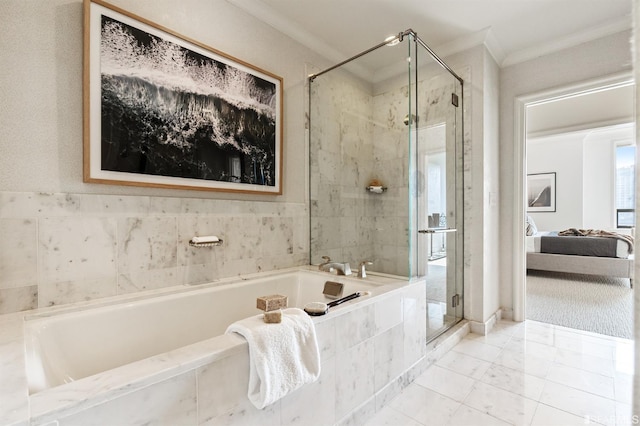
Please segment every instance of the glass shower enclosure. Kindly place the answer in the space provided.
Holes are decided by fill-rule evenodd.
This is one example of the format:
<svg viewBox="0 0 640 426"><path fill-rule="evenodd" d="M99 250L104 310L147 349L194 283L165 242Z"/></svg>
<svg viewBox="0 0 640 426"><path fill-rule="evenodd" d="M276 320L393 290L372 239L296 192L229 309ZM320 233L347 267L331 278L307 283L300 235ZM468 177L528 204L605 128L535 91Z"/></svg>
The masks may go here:
<svg viewBox="0 0 640 426"><path fill-rule="evenodd" d="M462 209L463 205L463 127L463 81L411 30L406 30L345 61L309 76L310 264L320 264L325 256L336 262L349 262L355 272L363 261L369 273L399 276L406 280L423 279L426 287L427 307L427 340L437 336L462 319L463 257Z"/></svg>

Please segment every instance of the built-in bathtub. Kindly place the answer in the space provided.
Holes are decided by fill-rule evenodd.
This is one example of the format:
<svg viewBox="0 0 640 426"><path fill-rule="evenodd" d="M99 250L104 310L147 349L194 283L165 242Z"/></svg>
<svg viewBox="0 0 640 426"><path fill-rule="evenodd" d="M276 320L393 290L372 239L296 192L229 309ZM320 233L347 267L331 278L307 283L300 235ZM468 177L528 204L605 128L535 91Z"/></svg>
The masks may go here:
<svg viewBox="0 0 640 426"><path fill-rule="evenodd" d="M323 294L324 283L329 280L342 282L344 286L343 295L361 291L372 293L365 298L378 295L389 289L375 282L304 271L293 271L287 273L237 281L215 286L132 301L127 301L94 308L32 316L25 323L25 336L27 375L30 394L87 377L222 335L232 322L258 314L256 299L261 296L279 294L288 296L289 306L303 308L308 302L330 302ZM333 308L331 313L364 300L355 299Z"/></svg>
<svg viewBox="0 0 640 426"><path fill-rule="evenodd" d="M332 275L309 266L233 279L191 287L178 287L150 292L150 296L138 295L86 303L80 306L39 310L25 317L24 326L25 363L28 381L30 422L37 425L59 420L59 425L91 423L97 417L104 423L249 424L256 422L275 424L323 420L322 425L370 415L402 390L425 365L426 310L424 281L372 274L365 279ZM245 340L237 334L223 334L230 322L260 313L256 307L256 297L274 294L287 294L290 306L302 307L312 301L329 301L321 294L326 280L344 282L344 296L360 290L372 293L330 309L328 315L313 317L321 354L322 369L320 381L304 387L263 410L256 410L248 400L248 348Z"/></svg>

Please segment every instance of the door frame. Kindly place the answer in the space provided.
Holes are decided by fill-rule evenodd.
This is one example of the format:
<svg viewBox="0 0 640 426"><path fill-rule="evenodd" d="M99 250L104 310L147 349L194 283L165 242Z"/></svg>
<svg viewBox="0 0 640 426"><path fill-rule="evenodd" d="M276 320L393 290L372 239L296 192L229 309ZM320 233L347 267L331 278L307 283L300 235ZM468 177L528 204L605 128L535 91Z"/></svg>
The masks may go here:
<svg viewBox="0 0 640 426"><path fill-rule="evenodd" d="M512 273L513 321L524 321L526 317L526 269L525 230L526 200L526 139L526 113L527 107L546 102L572 96L618 87L634 82L633 73L629 71L560 87L529 94L518 96L514 99L514 150L513 155L515 188L514 189L513 214L513 268Z"/></svg>

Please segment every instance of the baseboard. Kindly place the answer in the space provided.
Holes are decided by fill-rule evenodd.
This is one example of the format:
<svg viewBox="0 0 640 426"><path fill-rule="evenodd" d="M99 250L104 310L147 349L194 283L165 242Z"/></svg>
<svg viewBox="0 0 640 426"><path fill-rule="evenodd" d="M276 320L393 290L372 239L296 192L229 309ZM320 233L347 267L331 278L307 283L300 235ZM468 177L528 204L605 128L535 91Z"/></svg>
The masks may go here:
<svg viewBox="0 0 640 426"><path fill-rule="evenodd" d="M475 334L483 335L487 335L498 321L503 318L502 307L493 314L484 322L473 321L469 321L471 332Z"/></svg>
<svg viewBox="0 0 640 426"><path fill-rule="evenodd" d="M502 308L500 309L501 313L501 318L499 319L504 319L506 320L513 321L513 309L509 308Z"/></svg>

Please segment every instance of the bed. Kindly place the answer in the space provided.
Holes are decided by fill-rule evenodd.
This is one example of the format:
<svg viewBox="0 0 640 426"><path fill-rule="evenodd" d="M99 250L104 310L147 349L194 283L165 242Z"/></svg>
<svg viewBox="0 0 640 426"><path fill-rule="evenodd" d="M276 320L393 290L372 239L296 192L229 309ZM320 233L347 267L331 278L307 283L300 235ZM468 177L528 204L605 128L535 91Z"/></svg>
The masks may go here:
<svg viewBox="0 0 640 426"><path fill-rule="evenodd" d="M528 216L526 241L527 249L527 269L560 272L576 273L629 279L631 288L633 284L634 262L633 247L633 237L612 232L587 230L582 230L573 228L559 232L546 232L536 230L532 220Z"/></svg>

